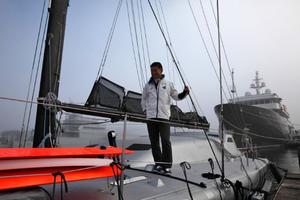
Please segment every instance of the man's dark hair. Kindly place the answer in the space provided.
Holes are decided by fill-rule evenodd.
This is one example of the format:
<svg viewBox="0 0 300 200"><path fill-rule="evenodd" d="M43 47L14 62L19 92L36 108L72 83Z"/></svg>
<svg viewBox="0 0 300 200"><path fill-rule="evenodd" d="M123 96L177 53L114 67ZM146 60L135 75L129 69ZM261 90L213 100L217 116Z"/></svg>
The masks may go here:
<svg viewBox="0 0 300 200"><path fill-rule="evenodd" d="M153 67L157 67L162 70L163 68L161 63L159 62L154 62L150 65L151 69Z"/></svg>

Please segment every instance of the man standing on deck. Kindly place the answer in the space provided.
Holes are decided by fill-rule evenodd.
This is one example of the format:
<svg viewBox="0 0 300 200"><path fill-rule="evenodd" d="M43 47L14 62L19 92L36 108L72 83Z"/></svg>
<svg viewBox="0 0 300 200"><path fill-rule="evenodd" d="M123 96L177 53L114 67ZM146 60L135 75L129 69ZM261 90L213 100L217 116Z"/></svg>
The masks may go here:
<svg viewBox="0 0 300 200"><path fill-rule="evenodd" d="M146 84L143 90L141 105L143 110L146 115L147 119L150 119L147 124L148 132L151 144L152 152L155 163L156 163L153 169L154 172L164 173L171 174L172 158L172 151L170 137L170 126L169 122L170 114L171 98L177 101L185 98L189 93L189 88L185 85L183 92L179 93L177 91L174 87L173 83L166 80L164 74L162 74L163 70L162 64L158 62L155 62L150 65L151 71L151 76L150 80ZM160 147L160 142L159 138L161 137L162 151Z"/></svg>

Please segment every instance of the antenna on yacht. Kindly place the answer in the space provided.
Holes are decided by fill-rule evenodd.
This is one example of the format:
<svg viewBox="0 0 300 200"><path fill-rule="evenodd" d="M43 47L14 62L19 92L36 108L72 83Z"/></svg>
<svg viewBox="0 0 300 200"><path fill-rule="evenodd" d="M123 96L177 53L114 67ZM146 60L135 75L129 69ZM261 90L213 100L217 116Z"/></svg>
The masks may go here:
<svg viewBox="0 0 300 200"><path fill-rule="evenodd" d="M259 73L260 72L256 71L256 75L254 79L253 78L254 83L251 84L250 87L251 88L256 90L256 94L258 95L261 94L261 88L265 87L266 86L265 82L261 82L262 78L259 77Z"/></svg>
<svg viewBox="0 0 300 200"><path fill-rule="evenodd" d="M219 66L220 92L220 115L219 134L221 134L221 148L222 154L221 167L222 179L223 181L225 177L224 158L224 133L223 114L223 95L222 90L223 92L222 79L222 69L221 50L220 31L220 26L219 7L219 0L217 0L217 21L218 39L218 58Z"/></svg>

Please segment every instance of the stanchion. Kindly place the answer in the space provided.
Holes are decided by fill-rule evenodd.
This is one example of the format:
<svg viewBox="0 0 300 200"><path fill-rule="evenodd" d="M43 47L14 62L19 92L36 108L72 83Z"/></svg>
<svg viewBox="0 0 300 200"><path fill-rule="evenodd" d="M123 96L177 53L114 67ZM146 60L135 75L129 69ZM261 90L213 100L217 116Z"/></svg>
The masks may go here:
<svg viewBox="0 0 300 200"><path fill-rule="evenodd" d="M121 162L121 169L122 167L123 169L125 158L124 159L125 154L125 149L126 151L125 146L126 135L127 123L127 117L128 117L127 113L125 113L124 120L123 132L122 139L122 147ZM122 193L123 193L123 189L124 175L124 170L122 169L121 171L121 175L120 188Z"/></svg>

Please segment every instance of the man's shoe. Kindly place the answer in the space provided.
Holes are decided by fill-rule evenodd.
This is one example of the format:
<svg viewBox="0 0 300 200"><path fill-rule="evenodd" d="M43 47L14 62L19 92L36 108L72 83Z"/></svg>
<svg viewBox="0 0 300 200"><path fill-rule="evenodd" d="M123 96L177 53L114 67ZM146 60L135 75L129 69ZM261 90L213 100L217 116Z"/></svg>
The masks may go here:
<svg viewBox="0 0 300 200"><path fill-rule="evenodd" d="M162 166L158 165L154 165L153 169L151 170L154 172L158 173L162 173L164 170Z"/></svg>
<svg viewBox="0 0 300 200"><path fill-rule="evenodd" d="M171 175L172 171L171 173L171 168L164 168L164 174L169 175Z"/></svg>

